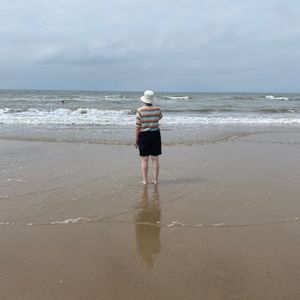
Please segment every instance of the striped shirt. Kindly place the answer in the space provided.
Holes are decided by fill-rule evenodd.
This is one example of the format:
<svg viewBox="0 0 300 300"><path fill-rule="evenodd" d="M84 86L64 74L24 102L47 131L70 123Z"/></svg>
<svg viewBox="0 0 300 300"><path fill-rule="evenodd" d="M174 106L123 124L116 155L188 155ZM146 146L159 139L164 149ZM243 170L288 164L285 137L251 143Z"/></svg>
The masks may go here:
<svg viewBox="0 0 300 300"><path fill-rule="evenodd" d="M140 127L141 128L141 132L150 131L154 131L159 129L159 121L162 117L161 109L157 106L144 106L137 109L136 118L136 127Z"/></svg>

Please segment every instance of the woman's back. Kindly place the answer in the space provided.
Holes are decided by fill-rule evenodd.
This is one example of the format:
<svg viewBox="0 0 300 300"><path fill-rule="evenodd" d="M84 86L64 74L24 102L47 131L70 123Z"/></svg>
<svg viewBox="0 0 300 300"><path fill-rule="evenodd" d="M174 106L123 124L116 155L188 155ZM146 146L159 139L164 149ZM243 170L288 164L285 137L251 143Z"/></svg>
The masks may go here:
<svg viewBox="0 0 300 300"><path fill-rule="evenodd" d="M136 126L141 127L141 132L146 131L154 131L159 129L159 121L162 117L161 109L157 106L148 105L150 106L143 106L137 109L136 122Z"/></svg>

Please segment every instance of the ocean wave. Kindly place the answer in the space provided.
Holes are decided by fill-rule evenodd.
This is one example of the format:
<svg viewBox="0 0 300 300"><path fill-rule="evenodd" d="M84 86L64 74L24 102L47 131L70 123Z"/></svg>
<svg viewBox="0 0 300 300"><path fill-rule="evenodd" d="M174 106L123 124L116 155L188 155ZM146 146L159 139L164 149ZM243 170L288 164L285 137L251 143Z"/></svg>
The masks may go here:
<svg viewBox="0 0 300 300"><path fill-rule="evenodd" d="M123 95L117 94L119 95L106 95L102 97L106 100L111 100L115 101L113 100L128 99L133 99L133 96L131 95Z"/></svg>
<svg viewBox="0 0 300 300"><path fill-rule="evenodd" d="M187 100L191 98L188 96L160 96L159 98L165 99L176 100Z"/></svg>
<svg viewBox="0 0 300 300"><path fill-rule="evenodd" d="M163 111L164 113L168 112L172 112L181 113L179 112L186 113L198 113L200 114L220 112L234 112L235 110L236 109L228 108L219 108L221 109L215 108L206 108L200 109L182 108L178 109L176 108L171 108L167 109L164 109Z"/></svg>
<svg viewBox="0 0 300 300"><path fill-rule="evenodd" d="M254 111L262 113L270 113L274 114L281 113L279 114L290 113L299 113L300 111L300 109L292 108L259 108L261 109L253 110Z"/></svg>
<svg viewBox="0 0 300 300"><path fill-rule="evenodd" d="M0 109L0 114L3 113L4 115L4 113L8 114L7 113L11 114L15 113L19 113L28 111L28 109L21 109L15 108L17 109L7 108L3 108L5 109Z"/></svg>
<svg viewBox="0 0 300 300"><path fill-rule="evenodd" d="M272 95L268 95L264 96L265 99L272 100L285 100L286 101L290 99L287 97L276 97Z"/></svg>
<svg viewBox="0 0 300 300"><path fill-rule="evenodd" d="M82 108L74 109L60 108L53 110L41 110L32 108L27 110L11 109L5 108L0 110L0 124L20 124L43 125L101 125L132 126L135 122L135 110L101 110L94 108ZM263 108L252 111L236 111L232 109L214 109L208 108L197 110L167 110L163 111L164 116L161 122L162 125L182 125L205 124L300 124L300 118L299 109L281 108Z"/></svg>
<svg viewBox="0 0 300 300"><path fill-rule="evenodd" d="M249 98L249 95L236 95L229 97L232 99L240 100L247 99Z"/></svg>
<svg viewBox="0 0 300 300"><path fill-rule="evenodd" d="M63 225L74 224L87 223L91 220L90 219L83 217L78 217L74 218L70 218L62 221L54 221L49 224L53 225Z"/></svg>
<svg viewBox="0 0 300 300"><path fill-rule="evenodd" d="M41 104L50 103L72 103L72 102L76 103L84 102L82 103L89 102L109 102L124 101L124 99L135 99L131 96L123 95L102 95L88 96L84 95L76 96L59 96L51 95L47 96L45 95L41 95L41 96L19 97L11 97L7 99L6 100L12 103L43 103ZM5 100L6 99L0 99L1 101Z"/></svg>
<svg viewBox="0 0 300 300"><path fill-rule="evenodd" d="M261 220L252 220L252 222L226 222L214 221L218 223L198 223L196 222L187 224L181 221L173 221L170 223L163 223L141 222L135 222L135 224L142 225L146 225L156 227L169 228L173 230L173 227L196 228L213 228L217 229L219 227L224 228L247 227L255 227L275 225L284 224L288 224L299 223L300 217L298 216L289 216L287 217L283 216L269 221ZM27 223L17 222L4 222L0 221L0 226L42 226L65 225L81 225L81 226L89 224L106 223L113 224L134 224L130 221L114 220L115 221L105 220L108 218L94 218L78 217L76 218L71 218L64 220L60 221L48 222L38 222L40 223L32 222Z"/></svg>
<svg viewBox="0 0 300 300"><path fill-rule="evenodd" d="M276 117L254 116L243 116L213 117L206 117L188 116L177 118L173 118L165 116L164 120L163 120L162 124L166 124L172 126L172 125L176 126L181 125L214 125L212 124L221 125L263 125L270 125L291 124L300 124L300 117L291 117L287 118L281 117Z"/></svg>
<svg viewBox="0 0 300 300"><path fill-rule="evenodd" d="M263 108L250 109L228 108L224 108L219 108L171 108L163 109L163 113L188 113L199 114L222 113L267 113L278 114L278 113L282 114L287 113L300 113L300 108L283 107L281 108L267 108L269 107ZM22 109L18 108L4 108L0 110L0 114L15 114L27 112L50 112L48 113L57 112L63 113L70 114L68 113L75 114L100 113L104 111L108 111L123 112L127 114L132 115L136 114L136 109L128 110L102 110L95 108L60 108L52 110L47 110L43 109L41 110L37 108Z"/></svg>
<svg viewBox="0 0 300 300"><path fill-rule="evenodd" d="M61 108L49 111L47 110L29 109L27 111L15 112L11 112L7 109L0 109L0 124L24 124L41 125L45 124L60 125L109 125L128 124L132 123L134 118L130 110L122 110L118 111L114 110L102 110L87 108L81 108L73 110L69 109Z"/></svg>
<svg viewBox="0 0 300 300"><path fill-rule="evenodd" d="M192 109L188 108L182 109L173 108L169 108L163 110L164 113L168 112L173 113L181 113L179 112L186 113L204 114L219 113L238 113L242 114L249 113L267 113L273 114L296 113L300 113L300 108L264 108L248 109L228 108L214 108Z"/></svg>

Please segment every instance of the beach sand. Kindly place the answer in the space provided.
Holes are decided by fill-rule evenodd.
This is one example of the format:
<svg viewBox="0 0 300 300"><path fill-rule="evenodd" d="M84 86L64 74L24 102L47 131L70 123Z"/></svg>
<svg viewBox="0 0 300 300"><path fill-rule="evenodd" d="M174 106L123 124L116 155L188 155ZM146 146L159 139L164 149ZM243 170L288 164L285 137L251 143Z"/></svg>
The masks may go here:
<svg viewBox="0 0 300 300"><path fill-rule="evenodd" d="M300 135L295 131L289 133L273 130L244 136L218 143L164 146L161 161L160 184L156 187L150 184L146 189L141 183L138 154L133 146L29 141L1 140L0 207L0 299L44 300L67 299L204 299L208 300L259 299L300 299Z"/></svg>

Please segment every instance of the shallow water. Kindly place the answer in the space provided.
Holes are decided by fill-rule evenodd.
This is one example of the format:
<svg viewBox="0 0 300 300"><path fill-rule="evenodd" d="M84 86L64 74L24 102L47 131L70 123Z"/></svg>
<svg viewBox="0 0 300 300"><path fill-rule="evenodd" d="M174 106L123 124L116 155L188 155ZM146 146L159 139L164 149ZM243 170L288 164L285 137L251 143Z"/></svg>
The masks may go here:
<svg viewBox="0 0 300 300"><path fill-rule="evenodd" d="M300 173L300 137L298 128L285 126L265 128L221 128L213 127L197 132L190 130L176 141L176 130L162 131L169 144L164 145L161 160L160 182L158 186L150 185L145 188L142 184L137 150L128 145L129 137L116 138L115 144L110 145L98 138L93 142L82 135L78 140L74 139L75 129L58 133L53 128L52 135L37 128L36 132L12 130L5 138L0 139L0 231L1 235L0 250L0 298L13 300L110 299L167 299L266 300L298 299L300 294L299 284L300 264L300 221L299 183Z"/></svg>

